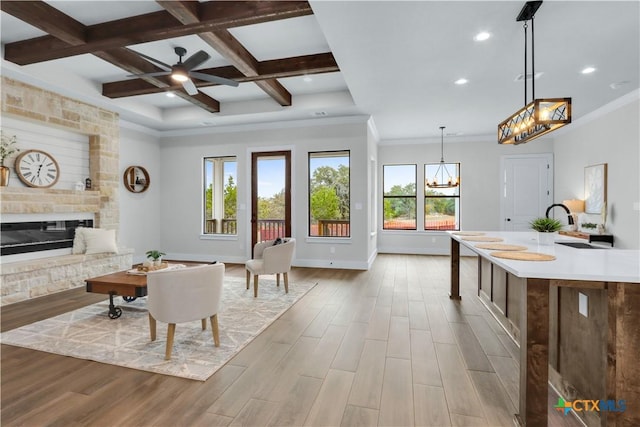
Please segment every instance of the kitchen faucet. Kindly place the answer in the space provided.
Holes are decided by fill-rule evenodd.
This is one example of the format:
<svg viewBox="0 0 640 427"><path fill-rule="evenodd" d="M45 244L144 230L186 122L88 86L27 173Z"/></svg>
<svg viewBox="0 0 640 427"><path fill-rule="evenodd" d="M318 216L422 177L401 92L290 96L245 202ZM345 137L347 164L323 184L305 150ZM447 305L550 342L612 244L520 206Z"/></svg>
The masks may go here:
<svg viewBox="0 0 640 427"><path fill-rule="evenodd" d="M549 213L551 209L557 206L557 207L561 207L567 212L568 216L568 224L570 225L574 225L573 214L572 216L571 212L568 207L563 204L553 204L547 208L545 215L548 219L549 217Z"/></svg>

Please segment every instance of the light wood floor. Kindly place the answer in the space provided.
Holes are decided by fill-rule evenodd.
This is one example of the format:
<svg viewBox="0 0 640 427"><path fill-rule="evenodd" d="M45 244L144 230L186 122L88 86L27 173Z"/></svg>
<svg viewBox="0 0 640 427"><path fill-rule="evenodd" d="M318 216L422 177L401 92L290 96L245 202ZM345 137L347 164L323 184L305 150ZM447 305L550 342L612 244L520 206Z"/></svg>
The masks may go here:
<svg viewBox="0 0 640 427"><path fill-rule="evenodd" d="M476 259L464 258L461 264L462 302L448 299L449 257L435 256L379 255L370 271L335 270L295 268L290 275L291 287L299 280L319 282L317 286L206 382L192 381L5 345L1 345L1 421L3 426L238 426L306 426L448 426L512 426L518 399L518 349L476 297ZM105 299L103 295L88 294L80 289L3 307L1 327L3 331ZM554 425L575 425L575 421L554 411L550 401L550 416ZM243 265L227 265L227 275L244 277Z"/></svg>

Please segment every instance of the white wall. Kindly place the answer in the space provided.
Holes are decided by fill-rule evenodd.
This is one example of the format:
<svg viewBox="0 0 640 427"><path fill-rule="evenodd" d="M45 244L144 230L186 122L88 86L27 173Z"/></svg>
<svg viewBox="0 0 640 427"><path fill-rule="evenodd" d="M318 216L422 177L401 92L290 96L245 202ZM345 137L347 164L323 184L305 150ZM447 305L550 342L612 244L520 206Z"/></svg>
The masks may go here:
<svg viewBox="0 0 640 427"><path fill-rule="evenodd" d="M121 129L120 176L129 165L143 165L151 174L151 186L145 193L133 194L120 187L121 223L121 243L136 250L134 261L143 260L145 250L159 248L175 259L212 260L243 262L248 258L250 241L248 219L250 204L248 163L252 151L291 149L293 156L293 234L298 240L295 264L301 266L367 268L379 252L448 254L450 242L445 233L434 231L382 231L382 168L383 164L418 163L418 182L423 180L423 163L440 161L440 141L381 141L379 146L373 125L360 120L352 123L258 130L241 130L226 133L218 131L207 135L176 136L160 138L126 128ZM445 142L445 161L461 163L461 225L466 230L498 230L500 226L499 166L501 156L517 153L554 153L555 203L570 198L582 198L584 191L584 166L608 162L608 231L616 235L616 247L640 249L640 217L636 205L640 200L639 103L636 91L634 100L607 114L578 121L555 133L554 138L541 139L519 146L501 146L493 142ZM311 151L351 149L351 197L352 239L330 239L308 238L307 153ZM239 236L200 236L202 157L229 155L238 157L238 203L246 209L238 212ZM376 187L372 193L371 184L375 178ZM373 228L369 223L373 220L378 222ZM372 158L376 168L372 171Z"/></svg>
<svg viewBox="0 0 640 427"><path fill-rule="evenodd" d="M146 260L145 252L152 249L166 249L161 246L161 236L163 232L160 212L160 201L162 174L160 163L160 149L157 137L135 129L135 126L123 124L120 130L119 187L120 219L120 226L119 241L120 245L135 250L133 259L134 263ZM150 176L150 184L148 189L141 193L132 193L125 188L122 177L128 166L142 166L147 170Z"/></svg>
<svg viewBox="0 0 640 427"><path fill-rule="evenodd" d="M566 131L555 138L554 148L555 156L555 192L557 201L575 198L584 199L584 170L586 166L604 163L608 164L608 212L606 224L607 232L615 235L615 246L619 248L632 249L640 249L640 164L640 109L639 92L636 91L605 107L593 115L566 127ZM597 214L592 222L600 223L600 218Z"/></svg>
<svg viewBox="0 0 640 427"><path fill-rule="evenodd" d="M342 124L330 120L318 125L275 129L267 127L261 130L239 130L232 132L215 131L205 134L161 138L160 163L162 172L160 188L161 249L174 259L217 260L224 262L245 262L250 253L250 174L249 167L252 151L292 150L292 234L298 241L293 265L366 269L368 265L369 216L367 170L369 162L366 118L353 118ZM308 151L351 150L351 239L308 238ZM236 156L238 161L238 236L201 236L202 198L202 158L210 156Z"/></svg>
<svg viewBox="0 0 640 427"><path fill-rule="evenodd" d="M445 140L444 149L444 160L449 163L461 162L460 215L461 230L499 230L501 225L500 220L500 185L499 176L501 156L513 154L552 152L553 142L549 139L540 138L534 142L516 146L504 146L494 142L450 142ZM378 253L389 253L450 254L450 239L444 231L416 231L382 230L382 200L378 201ZM378 186L382 189L382 166L390 164L417 164L418 188L424 180L424 163L439 163L441 154L440 142L419 140L397 141L382 141L378 149ZM418 223L420 224L424 209L420 191L418 191Z"/></svg>

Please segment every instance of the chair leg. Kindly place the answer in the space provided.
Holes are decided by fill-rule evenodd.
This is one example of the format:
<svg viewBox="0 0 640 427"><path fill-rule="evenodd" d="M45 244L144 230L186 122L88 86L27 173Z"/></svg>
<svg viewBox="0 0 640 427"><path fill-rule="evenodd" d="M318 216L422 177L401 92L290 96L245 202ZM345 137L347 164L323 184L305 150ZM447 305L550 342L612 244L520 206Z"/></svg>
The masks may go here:
<svg viewBox="0 0 640 427"><path fill-rule="evenodd" d="M156 321L150 313L148 315L149 320L150 334L151 341L155 341L156 339Z"/></svg>
<svg viewBox="0 0 640 427"><path fill-rule="evenodd" d="M206 326L207 322L206 323L206 318L203 318L202 320L201 318L202 330L206 330Z"/></svg>
<svg viewBox="0 0 640 427"><path fill-rule="evenodd" d="M258 275L254 275L254 297L257 297L258 293Z"/></svg>
<svg viewBox="0 0 640 427"><path fill-rule="evenodd" d="M248 291L250 284L250 277L251 275L249 270L246 270L246 288Z"/></svg>
<svg viewBox="0 0 640 427"><path fill-rule="evenodd" d="M214 343L215 346L218 347L220 346L219 334L218 321L217 314L214 315L210 317L210 322L211 324Z"/></svg>
<svg viewBox="0 0 640 427"><path fill-rule="evenodd" d="M165 355L165 360L170 360L171 356L174 339L176 324L171 322L168 326L167 339Z"/></svg>
<svg viewBox="0 0 640 427"><path fill-rule="evenodd" d="M283 272L284 280L285 293L288 293L288 274L286 271L284 274Z"/></svg>
<svg viewBox="0 0 640 427"><path fill-rule="evenodd" d="M277 273L276 275L276 279L277 287L281 286L280 285L280 273Z"/></svg>

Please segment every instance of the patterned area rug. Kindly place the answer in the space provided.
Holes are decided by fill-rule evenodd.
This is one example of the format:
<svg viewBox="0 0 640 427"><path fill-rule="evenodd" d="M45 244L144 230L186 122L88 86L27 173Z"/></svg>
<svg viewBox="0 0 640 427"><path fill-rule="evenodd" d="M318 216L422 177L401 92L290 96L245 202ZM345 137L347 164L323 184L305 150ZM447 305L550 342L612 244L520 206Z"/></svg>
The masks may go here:
<svg viewBox="0 0 640 427"><path fill-rule="evenodd" d="M206 330L202 331L200 321L183 323L176 325L172 360L164 361L167 325L161 322L157 322L157 338L155 342L150 341L146 298L139 298L129 304L118 297L113 300L123 310L121 318L113 320L108 318L108 300L48 319L2 333L0 339L2 343L63 355L163 374L204 381L222 366L311 289L316 283L289 283L289 293L285 295L283 283L277 288L274 280L260 278L259 297L253 298L253 286L246 290L245 279L226 277L223 290L222 305L219 315L220 347L214 347L209 321Z"/></svg>

